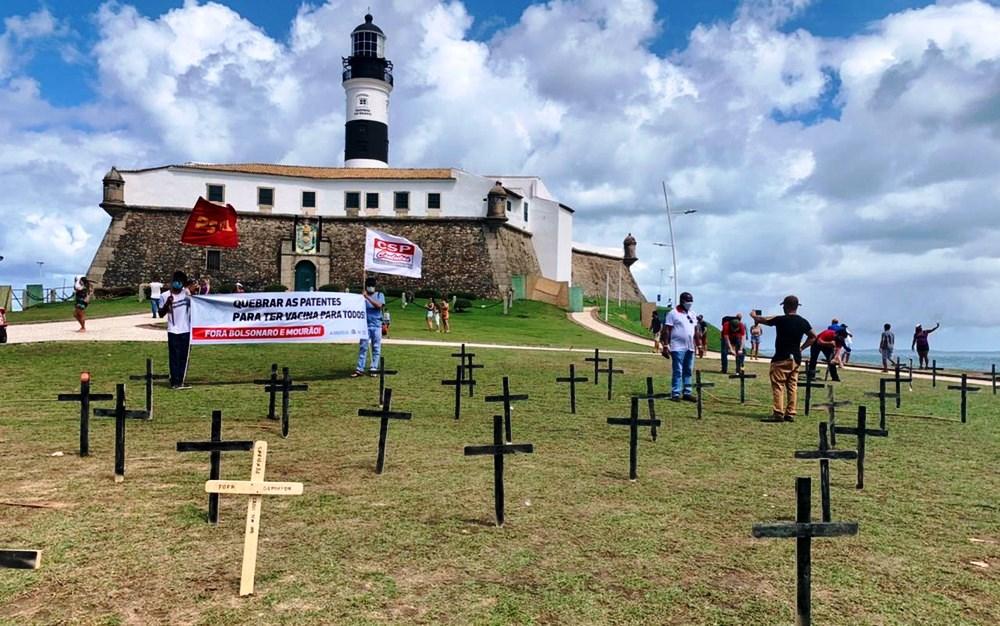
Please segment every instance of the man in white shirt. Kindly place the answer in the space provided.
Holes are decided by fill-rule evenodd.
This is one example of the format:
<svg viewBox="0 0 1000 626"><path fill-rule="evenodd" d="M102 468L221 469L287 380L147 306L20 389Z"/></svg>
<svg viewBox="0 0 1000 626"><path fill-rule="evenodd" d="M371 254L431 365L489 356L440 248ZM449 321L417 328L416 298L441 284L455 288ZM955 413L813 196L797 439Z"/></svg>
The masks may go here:
<svg viewBox="0 0 1000 626"><path fill-rule="evenodd" d="M185 383L190 348L190 336L191 330L190 307L191 302L190 295L185 288L187 277L184 272L176 271L173 275L169 291L160 295L158 302L158 312L160 317L167 317L167 330L170 383L172 389L190 389Z"/></svg>
<svg viewBox="0 0 1000 626"><path fill-rule="evenodd" d="M164 284L158 281L149 282L150 294L150 298L151 310L153 318L158 318L158 313L159 301L161 297Z"/></svg>
<svg viewBox="0 0 1000 626"><path fill-rule="evenodd" d="M678 305L668 313L661 332L661 343L667 347L669 357L672 361L672 379L671 400L676 401L683 399L689 401L697 401L692 393L692 375L694 362L695 336L697 322L695 313L692 311L693 297L689 292L683 292L680 296Z"/></svg>

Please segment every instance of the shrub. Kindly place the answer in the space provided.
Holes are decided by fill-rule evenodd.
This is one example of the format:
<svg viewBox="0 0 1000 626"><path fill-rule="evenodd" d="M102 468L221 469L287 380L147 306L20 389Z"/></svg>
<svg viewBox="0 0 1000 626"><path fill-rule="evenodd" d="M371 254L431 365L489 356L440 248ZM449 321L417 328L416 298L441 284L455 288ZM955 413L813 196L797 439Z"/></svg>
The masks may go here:
<svg viewBox="0 0 1000 626"><path fill-rule="evenodd" d="M229 294L236 293L236 288L235 283L226 282L213 285L212 290L213 293L224 294Z"/></svg>
<svg viewBox="0 0 1000 626"><path fill-rule="evenodd" d="M415 292L414 297L420 299L427 299L431 298L440 299L441 295L440 291L432 289L422 289Z"/></svg>
<svg viewBox="0 0 1000 626"><path fill-rule="evenodd" d="M317 289L318 291L329 292L342 292L343 290L340 285L330 284L326 284L321 286Z"/></svg>
<svg viewBox="0 0 1000 626"><path fill-rule="evenodd" d="M449 294L449 298L455 298L468 300L470 301L479 299L479 295L467 292L452 292Z"/></svg>
<svg viewBox="0 0 1000 626"><path fill-rule="evenodd" d="M402 288L392 287L394 288L389 288L384 290L384 294L388 297L392 297L396 298L401 297L404 291Z"/></svg>
<svg viewBox="0 0 1000 626"><path fill-rule="evenodd" d="M456 312L463 312L467 310L472 307L472 302L468 299L462 298L458 298L455 302L455 308Z"/></svg>
<svg viewBox="0 0 1000 626"><path fill-rule="evenodd" d="M265 285L262 290L264 292L284 292L288 290L286 286L277 283L273 284Z"/></svg>

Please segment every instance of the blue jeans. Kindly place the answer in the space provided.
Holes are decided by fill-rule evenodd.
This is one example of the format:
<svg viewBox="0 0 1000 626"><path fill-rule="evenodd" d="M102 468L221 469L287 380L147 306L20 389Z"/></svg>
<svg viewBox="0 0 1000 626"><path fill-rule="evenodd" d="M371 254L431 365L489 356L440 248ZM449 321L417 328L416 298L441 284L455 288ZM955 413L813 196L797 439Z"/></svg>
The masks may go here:
<svg viewBox="0 0 1000 626"><path fill-rule="evenodd" d="M371 321L367 322L367 337L361 338L359 346L359 353L355 371L363 372L365 369L366 358L368 354L369 342L372 346L372 353L370 370L374 372L378 370L381 352L381 329L382 323L380 318L377 322Z"/></svg>
<svg viewBox="0 0 1000 626"><path fill-rule="evenodd" d="M158 298L151 298L150 301L152 317L154 318L158 318Z"/></svg>
<svg viewBox="0 0 1000 626"><path fill-rule="evenodd" d="M675 398L681 396L683 386L683 395L687 396L692 394L692 376L694 360L694 352L690 350L671 352L672 370L672 379L671 396Z"/></svg>

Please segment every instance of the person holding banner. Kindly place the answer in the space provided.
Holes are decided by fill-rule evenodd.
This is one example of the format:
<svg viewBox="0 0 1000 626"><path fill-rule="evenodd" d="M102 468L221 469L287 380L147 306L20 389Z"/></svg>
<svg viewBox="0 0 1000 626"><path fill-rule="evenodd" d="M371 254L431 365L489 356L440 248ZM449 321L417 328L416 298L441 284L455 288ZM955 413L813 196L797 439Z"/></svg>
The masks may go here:
<svg viewBox="0 0 1000 626"><path fill-rule="evenodd" d="M350 377L359 377L364 375L366 359L368 354L370 343L371 349L370 374L376 377L381 357L381 344L383 315L382 310L385 304L384 295L376 290L376 277L367 277L365 281L365 290L363 294L365 301L367 329L367 336L363 336L360 342L358 359L355 371Z"/></svg>
<svg viewBox="0 0 1000 626"><path fill-rule="evenodd" d="M173 390L191 389L185 382L190 350L191 330L190 295L184 286L189 282L186 273L177 270L172 277L169 291L161 295L158 304L159 317L167 316L167 330L170 385Z"/></svg>

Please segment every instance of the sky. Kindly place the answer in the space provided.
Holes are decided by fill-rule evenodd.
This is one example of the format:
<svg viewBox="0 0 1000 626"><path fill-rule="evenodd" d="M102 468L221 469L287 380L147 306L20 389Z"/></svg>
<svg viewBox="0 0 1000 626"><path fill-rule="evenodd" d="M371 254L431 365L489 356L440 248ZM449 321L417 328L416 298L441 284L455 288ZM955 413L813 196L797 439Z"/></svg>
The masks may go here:
<svg viewBox="0 0 1000 626"><path fill-rule="evenodd" d="M449 1L427 0L332 0L328 2L4 0L0 10L0 284L53 283L86 271L110 219L99 207L102 175L112 166L134 168L189 161L342 164L344 119L340 67L352 31L369 7L386 34L396 81L390 123L390 164L403 167L458 167L472 172L538 175L561 201L576 209L574 240L616 248L629 231L639 239L636 277L649 298L670 293L670 249L651 245L668 239L660 181L666 182L674 209L698 211L675 219L679 287L695 294L696 308L711 319L757 307L773 313L785 293L799 294L802 314L820 328L835 316L851 324L859 347L875 347L884 321L906 338L915 323L940 323L935 348L1000 350L1000 327L991 319L1000 299L1000 3L986 0L660 0Z"/></svg>

